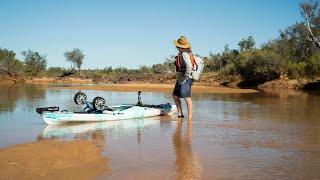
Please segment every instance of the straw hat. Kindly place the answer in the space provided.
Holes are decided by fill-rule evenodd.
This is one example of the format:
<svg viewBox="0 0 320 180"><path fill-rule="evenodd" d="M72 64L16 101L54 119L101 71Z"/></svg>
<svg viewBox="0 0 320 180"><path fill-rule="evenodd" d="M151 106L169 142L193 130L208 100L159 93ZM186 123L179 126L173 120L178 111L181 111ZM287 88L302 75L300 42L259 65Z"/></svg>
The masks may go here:
<svg viewBox="0 0 320 180"><path fill-rule="evenodd" d="M175 46L182 48L190 48L190 44L184 36L181 36L178 40L174 40L173 42Z"/></svg>

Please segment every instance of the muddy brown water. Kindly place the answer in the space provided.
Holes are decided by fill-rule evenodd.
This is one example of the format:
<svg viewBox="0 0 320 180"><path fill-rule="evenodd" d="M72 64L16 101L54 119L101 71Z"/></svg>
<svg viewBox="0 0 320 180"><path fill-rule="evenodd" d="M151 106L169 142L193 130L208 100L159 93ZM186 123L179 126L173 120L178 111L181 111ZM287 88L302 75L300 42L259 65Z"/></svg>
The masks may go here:
<svg viewBox="0 0 320 180"><path fill-rule="evenodd" d="M78 123L55 126L46 125L35 111L36 107L49 106L57 106L72 111L82 109L73 103L73 95L79 90L70 89L46 88L46 85L28 85L6 86L1 85L0 90L0 156L7 157L0 159L0 166L6 167L10 165L11 169L6 171L2 168L0 179L14 177L26 178L50 175L55 178L62 177L67 174L71 179L73 173L68 173L68 169L61 170L63 166L77 171L105 166L97 171L91 171L90 178L103 179L252 179L320 179L320 93L315 91L311 92L286 91L275 92L211 94L207 93L196 93L192 95L194 106L194 118L190 120L186 119L178 120L176 116L170 116L109 122L89 123ZM90 99L99 96L105 97L108 105L137 103L137 92L122 92L83 90ZM142 102L151 104L173 102L170 92L142 92ZM51 166L46 169L46 164L41 164L39 158L33 158L35 153L45 153L43 156L52 160ZM35 161L24 165L32 164L33 171L26 174L23 162L15 157L29 161ZM82 164L75 160L78 156L86 161L91 163ZM58 148L46 143L63 142ZM56 154L65 154L65 160L61 157L57 160ZM87 157L80 157L81 153L86 153ZM40 146L43 150L35 151ZM71 145L77 140L76 146ZM95 152L89 155L88 151ZM76 173L74 177L80 177Z"/></svg>

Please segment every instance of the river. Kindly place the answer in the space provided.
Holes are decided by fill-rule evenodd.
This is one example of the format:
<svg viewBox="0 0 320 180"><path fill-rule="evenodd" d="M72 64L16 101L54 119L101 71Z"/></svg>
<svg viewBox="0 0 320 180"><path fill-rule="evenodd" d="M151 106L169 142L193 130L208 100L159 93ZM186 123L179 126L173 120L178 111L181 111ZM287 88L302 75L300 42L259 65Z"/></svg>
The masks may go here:
<svg viewBox="0 0 320 180"><path fill-rule="evenodd" d="M92 141L104 148L102 155L108 159L107 164L110 171L106 174L97 174L97 179L210 179L320 179L320 91L296 91L266 92L239 94L222 94L196 93L192 94L194 113L192 121L185 118L181 121L175 116L169 116L109 122L89 123L81 123L59 126L48 126L35 111L36 107L59 106L61 110L66 109L70 111L78 110L82 108L73 102L73 96L79 90L65 89L51 89L44 85L24 85L8 86L0 85L0 149L20 144L47 140L52 141L74 141L79 139L87 141ZM107 100L107 105L128 104L137 103L137 92L119 92L84 90L90 100L99 95ZM170 93L152 92L142 92L142 102L150 104L169 103L174 103ZM186 105L183 101L184 110L186 115Z"/></svg>

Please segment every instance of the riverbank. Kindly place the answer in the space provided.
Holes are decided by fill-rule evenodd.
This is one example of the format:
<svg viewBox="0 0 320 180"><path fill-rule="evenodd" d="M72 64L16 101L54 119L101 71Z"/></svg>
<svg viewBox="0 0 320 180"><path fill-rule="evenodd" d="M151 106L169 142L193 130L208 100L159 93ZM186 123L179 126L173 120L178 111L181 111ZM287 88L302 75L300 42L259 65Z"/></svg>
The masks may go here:
<svg viewBox="0 0 320 180"><path fill-rule="evenodd" d="M108 91L129 92L135 92L139 91L148 92L172 92L175 85L171 84L114 84L110 85L102 85L94 86L96 85L88 86L67 86L69 87L58 86L42 87L51 90L56 89L67 89L88 90L93 90ZM259 91L252 89L241 89L237 88L219 87L197 86L193 86L192 88L192 92L195 93L248 93L255 93L259 92Z"/></svg>
<svg viewBox="0 0 320 180"><path fill-rule="evenodd" d="M24 82L26 84L42 84L44 85L49 84L54 85L49 87L42 87L48 89L67 89L90 90L112 91L125 92L134 92L138 91L149 92L172 92L174 87L175 79L173 78L169 78L165 81L147 81L146 79L139 81L120 81L116 82L106 81L102 81L98 82L93 79L88 79L72 77L58 78L50 78L45 77L41 78L35 78L29 79ZM193 84L192 92L195 93L255 93L260 91L253 89L242 89L235 86L231 87L223 86L219 86L219 82L213 79L209 80L202 80ZM4 81L0 84L13 84L8 81ZM74 86L59 86L61 84L71 84ZM57 86L53 86L56 84ZM89 86L86 84L90 84Z"/></svg>
<svg viewBox="0 0 320 180"><path fill-rule="evenodd" d="M24 82L27 84L89 84L93 82L93 80L91 79L78 78L74 77L61 78L57 77L58 78L48 77L43 77L41 78L35 78L29 79Z"/></svg>
<svg viewBox="0 0 320 180"><path fill-rule="evenodd" d="M149 76L139 75L141 76L111 76L107 78L90 78L68 77L51 77L33 78L27 79L22 83L31 84L71 84L78 85L88 84L111 85L118 88L109 89L110 87L99 88L98 90L111 90L120 91L124 90L129 92L131 90L126 90L124 85L134 87L138 84L148 84L148 91L160 92L165 91L163 92L171 91L172 85L175 83L176 79L174 75L170 74L161 75L157 74L153 74ZM194 87L194 92L211 92L210 89L215 93L220 92L221 89L223 94L225 92L229 93L229 90L224 91L224 88L233 88L235 92L239 91L239 93L248 91L246 90L240 90L239 83L242 81L239 79L224 79L220 78L217 74L213 73L207 73L203 75L201 80L193 83ZM291 90L315 90L320 89L320 77L313 82L308 82L307 80L285 79L279 79L271 81L268 81L262 84L256 86L257 89L262 90L274 89ZM1 80L0 84L16 84L15 82L8 80ZM206 91L204 87L208 87ZM166 87L162 87L163 84ZM162 88L159 91L158 88ZM201 87L203 88L196 88Z"/></svg>

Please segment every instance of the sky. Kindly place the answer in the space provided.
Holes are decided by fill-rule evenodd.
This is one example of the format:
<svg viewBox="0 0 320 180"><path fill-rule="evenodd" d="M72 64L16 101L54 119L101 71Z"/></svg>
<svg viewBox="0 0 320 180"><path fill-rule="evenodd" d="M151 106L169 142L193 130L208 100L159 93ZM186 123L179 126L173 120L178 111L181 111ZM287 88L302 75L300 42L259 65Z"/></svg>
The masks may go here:
<svg viewBox="0 0 320 180"><path fill-rule="evenodd" d="M217 53L222 51L227 43L231 49L238 49L238 42L242 39L252 35L258 47L262 44L279 36L279 31L302 20L298 6L301 0L166 0L52 0L0 0L0 47L15 51L17 59L24 60L21 52L29 49L47 55L48 67L70 67L64 56L65 52L78 47L86 55L81 69L92 69L108 67L114 67L138 68L142 65L152 66L151 65L164 62L166 58L177 53L172 41L182 35L186 37L191 44L192 52L204 56L208 56L210 52Z"/></svg>

